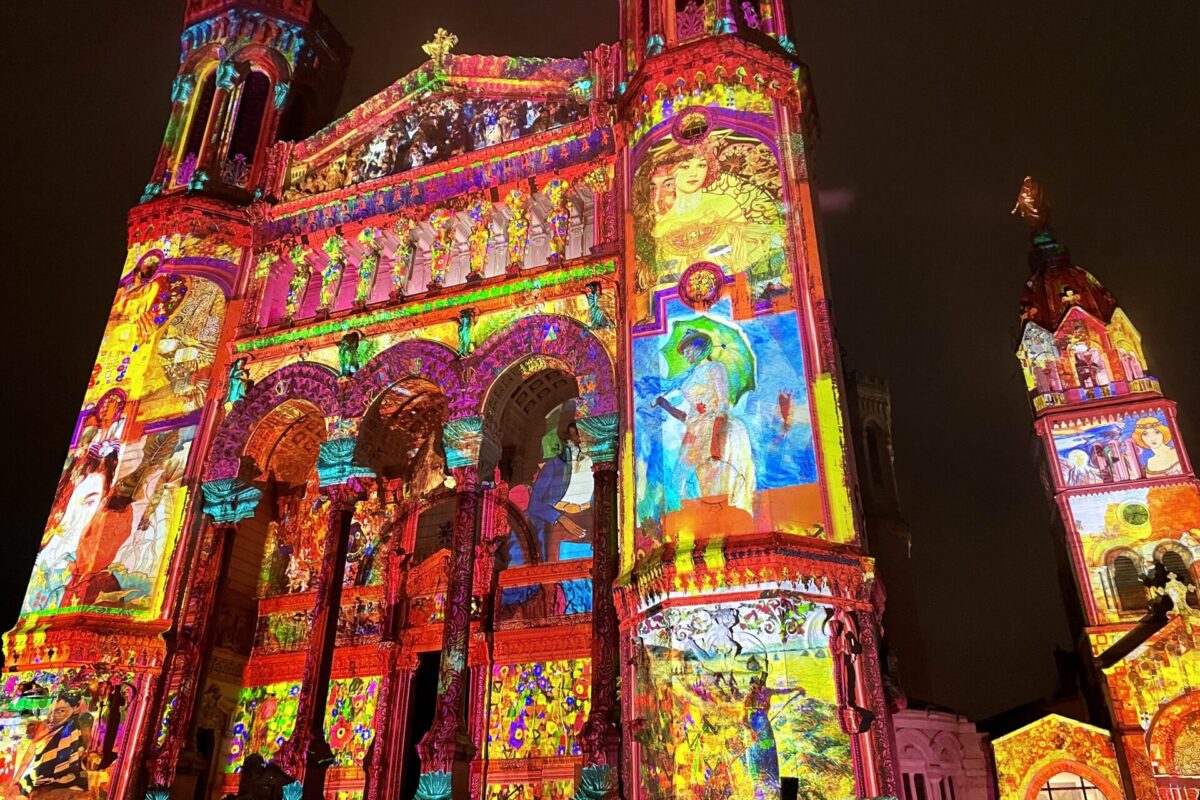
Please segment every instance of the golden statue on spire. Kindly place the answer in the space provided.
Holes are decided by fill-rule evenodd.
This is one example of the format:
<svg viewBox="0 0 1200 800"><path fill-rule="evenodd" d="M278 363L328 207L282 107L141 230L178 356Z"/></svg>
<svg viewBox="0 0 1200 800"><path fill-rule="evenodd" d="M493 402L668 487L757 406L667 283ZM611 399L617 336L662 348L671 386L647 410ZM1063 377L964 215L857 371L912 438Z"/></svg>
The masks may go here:
<svg viewBox="0 0 1200 800"><path fill-rule="evenodd" d="M1033 232L1048 227L1050 223L1050 209L1043 192L1041 185L1030 176L1026 176L1017 197L1016 202L1011 214L1020 216Z"/></svg>
<svg viewBox="0 0 1200 800"><path fill-rule="evenodd" d="M432 40L422 45L422 49L430 58L437 69L443 69L451 51L458 43L458 37L442 28L438 28Z"/></svg>

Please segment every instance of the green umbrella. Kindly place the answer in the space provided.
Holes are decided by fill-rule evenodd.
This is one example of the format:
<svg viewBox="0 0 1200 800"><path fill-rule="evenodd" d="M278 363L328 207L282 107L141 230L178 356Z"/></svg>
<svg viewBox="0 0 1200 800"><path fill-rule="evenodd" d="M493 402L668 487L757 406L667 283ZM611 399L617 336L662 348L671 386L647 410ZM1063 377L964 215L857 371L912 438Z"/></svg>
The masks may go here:
<svg viewBox="0 0 1200 800"><path fill-rule="evenodd" d="M688 372L694 366L679 351L679 344L690 332L697 332L707 335L713 346L707 358L724 366L728 377L730 406L736 405L742 396L756 387L756 358L745 335L740 329L707 316L697 316L692 319L673 321L671 334L661 350L668 367L667 378L675 378Z"/></svg>

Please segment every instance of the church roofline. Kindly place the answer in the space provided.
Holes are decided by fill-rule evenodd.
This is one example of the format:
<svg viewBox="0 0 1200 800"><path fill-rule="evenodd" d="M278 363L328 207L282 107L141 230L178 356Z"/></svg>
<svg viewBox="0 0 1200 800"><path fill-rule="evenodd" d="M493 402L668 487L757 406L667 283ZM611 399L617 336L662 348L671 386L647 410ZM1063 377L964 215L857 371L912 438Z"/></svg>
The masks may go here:
<svg viewBox="0 0 1200 800"><path fill-rule="evenodd" d="M1010 739L1026 733L1036 727L1047 724L1053 720L1061 722L1103 735L1111 738L1112 734L1110 730L1057 713L1045 713L1040 717L1013 730L997 736L993 736L993 745L998 745ZM1017 712L1020 708L1011 710Z"/></svg>

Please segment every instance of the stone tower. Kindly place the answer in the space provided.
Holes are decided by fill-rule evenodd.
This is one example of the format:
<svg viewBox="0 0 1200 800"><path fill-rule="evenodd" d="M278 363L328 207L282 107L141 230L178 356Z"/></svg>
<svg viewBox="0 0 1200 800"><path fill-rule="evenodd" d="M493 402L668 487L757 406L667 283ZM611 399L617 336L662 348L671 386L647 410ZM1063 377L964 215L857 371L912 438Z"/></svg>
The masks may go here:
<svg viewBox="0 0 1200 800"><path fill-rule="evenodd" d="M807 70L794 53L783 4L774 0L705 3L689 0L644 0L622 4L623 64L619 74L620 174L626 204L624 309L627 431L624 467L633 489L623 497L622 577L618 580L624 693L626 789L636 798L735 797L882 795L897 793L892 731L880 678L878 596L855 501L852 460L845 432L845 391L831 328L810 178L818 120ZM831 755L824 769L809 756L811 745ZM744 719L745 726L722 728L717 719Z"/></svg>

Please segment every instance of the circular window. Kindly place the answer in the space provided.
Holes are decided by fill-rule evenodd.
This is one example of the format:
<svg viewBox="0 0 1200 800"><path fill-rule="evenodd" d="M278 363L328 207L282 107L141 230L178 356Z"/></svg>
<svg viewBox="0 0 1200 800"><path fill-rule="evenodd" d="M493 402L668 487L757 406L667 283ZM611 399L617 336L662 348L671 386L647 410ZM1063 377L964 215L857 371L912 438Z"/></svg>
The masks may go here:
<svg viewBox="0 0 1200 800"><path fill-rule="evenodd" d="M696 144L706 137L712 126L711 113L704 107L690 107L679 112L672 127L672 134L676 141L685 144Z"/></svg>
<svg viewBox="0 0 1200 800"><path fill-rule="evenodd" d="M1130 526L1139 527L1143 526L1149 521L1150 515L1148 508L1142 503L1134 502L1130 502L1123 505L1120 510L1121 517L1124 522Z"/></svg>

